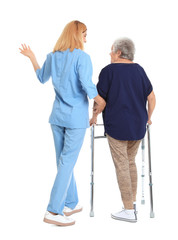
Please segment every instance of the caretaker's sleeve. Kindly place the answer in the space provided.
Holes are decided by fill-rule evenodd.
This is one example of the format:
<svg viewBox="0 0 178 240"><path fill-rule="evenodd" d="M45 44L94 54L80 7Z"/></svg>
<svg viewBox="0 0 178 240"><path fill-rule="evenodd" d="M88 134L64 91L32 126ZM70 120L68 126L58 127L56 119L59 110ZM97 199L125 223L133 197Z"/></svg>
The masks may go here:
<svg viewBox="0 0 178 240"><path fill-rule="evenodd" d="M86 93L90 99L95 98L98 94L96 87L93 83L92 80L92 74L93 72L91 60L89 55L83 52L80 56L78 62L78 68L79 80L81 84L82 88Z"/></svg>
<svg viewBox="0 0 178 240"><path fill-rule="evenodd" d="M52 58L51 54L48 54L46 59L41 69L37 69L36 72L37 77L42 84L43 82L43 84L48 81L51 75L51 56Z"/></svg>

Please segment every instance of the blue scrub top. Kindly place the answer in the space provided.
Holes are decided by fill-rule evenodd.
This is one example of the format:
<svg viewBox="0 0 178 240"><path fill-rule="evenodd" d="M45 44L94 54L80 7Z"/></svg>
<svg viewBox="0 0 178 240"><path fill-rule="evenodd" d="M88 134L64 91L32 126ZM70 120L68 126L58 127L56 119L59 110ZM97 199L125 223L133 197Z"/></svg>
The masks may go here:
<svg viewBox="0 0 178 240"><path fill-rule="evenodd" d="M146 130L146 126L148 119L147 111L146 107L147 97L151 92L153 90L152 85L145 72L143 68L139 64L135 63L127 64L129 63L114 63L109 65L102 69L99 76L99 81L97 85L98 92L106 101L106 107L103 113L103 119L105 127L105 133L114 138L120 140L139 140L143 138L145 134Z"/></svg>
<svg viewBox="0 0 178 240"><path fill-rule="evenodd" d="M92 82L92 65L91 60L89 55L83 51L79 49L74 49L71 53L69 49L65 51L58 51L54 53L49 53L41 69L36 69L36 74L38 78L41 83L45 83L51 76L55 92L55 99L49 121L52 125L53 124L68 128L85 128L89 127L88 99L88 97L91 99L97 96L98 94L96 87Z"/></svg>

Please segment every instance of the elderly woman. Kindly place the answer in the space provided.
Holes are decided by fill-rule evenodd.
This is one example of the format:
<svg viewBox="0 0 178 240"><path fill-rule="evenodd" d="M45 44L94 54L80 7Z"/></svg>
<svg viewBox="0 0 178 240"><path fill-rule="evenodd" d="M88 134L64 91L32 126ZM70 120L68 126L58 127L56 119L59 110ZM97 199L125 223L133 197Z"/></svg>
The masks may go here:
<svg viewBox="0 0 178 240"><path fill-rule="evenodd" d="M155 97L152 85L147 76L143 68L138 64L133 62L135 50L134 44L129 38L123 38L115 41L112 46L110 55L111 57L111 63L102 69L99 76L99 81L97 85L98 92L106 101L106 107L103 113L103 117L104 125L111 153L114 163L118 182L124 207L124 209L120 212L114 213L111 215L114 219L132 222L136 222L137 218L135 210L135 206L137 189L137 171L135 163L135 159L141 139L143 139L146 131L146 123L151 124L151 118L155 105ZM97 113L94 112L91 120L90 121L90 125L96 123L97 119ZM97 109L97 103L93 109ZM148 100L148 111L146 107Z"/></svg>

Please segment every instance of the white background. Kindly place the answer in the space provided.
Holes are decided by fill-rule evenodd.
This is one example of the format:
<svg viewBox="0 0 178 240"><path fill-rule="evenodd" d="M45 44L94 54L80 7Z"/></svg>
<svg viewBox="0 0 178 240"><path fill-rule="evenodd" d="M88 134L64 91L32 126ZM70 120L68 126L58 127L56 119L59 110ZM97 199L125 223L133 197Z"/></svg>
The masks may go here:
<svg viewBox="0 0 178 240"><path fill-rule="evenodd" d="M1 1L0 8L1 40L0 49L1 72L0 87L0 178L0 229L1 239L79 239L120 239L150 239L165 238L176 239L177 231L174 225L177 221L177 180L177 136L178 132L177 115L177 65L178 47L177 25L178 19L176 1L153 0L95 1L69 0L61 1L23 0L10 1ZM93 82L97 83L98 75L101 69L110 62L109 54L112 43L116 38L124 36L131 38L135 42L136 50L135 61L143 66L153 85L157 100L157 105L152 119L151 136L152 156L154 203L155 219L149 219L149 195L148 176L145 180L145 206L141 205L141 149L137 156L137 163L139 175L138 190L138 222L134 224L113 220L110 216L111 212L121 210L122 204L117 184L113 165L106 140L97 140L95 147L95 200L94 204L95 218L89 218L90 204L90 132L88 128L83 146L75 170L80 201L84 208L83 212L73 217L77 221L74 226L63 228L46 224L42 221L47 206L52 185L56 174L55 153L51 131L48 119L54 98L54 94L51 81L42 86L38 81L29 60L19 53L19 48L21 43L29 44L36 55L38 62L42 65L47 53L51 52L65 25L71 20L79 20L85 23L88 29L87 43L84 50L90 54L93 64ZM90 101L90 114L92 106L92 101ZM103 121L99 117L99 122ZM146 164L146 174L148 169Z"/></svg>

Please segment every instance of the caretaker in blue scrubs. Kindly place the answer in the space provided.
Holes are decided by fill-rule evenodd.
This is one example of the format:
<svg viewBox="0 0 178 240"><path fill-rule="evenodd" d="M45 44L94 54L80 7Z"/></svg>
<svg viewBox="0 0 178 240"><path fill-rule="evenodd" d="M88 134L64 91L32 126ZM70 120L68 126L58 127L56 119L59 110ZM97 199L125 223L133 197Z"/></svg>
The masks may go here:
<svg viewBox="0 0 178 240"><path fill-rule="evenodd" d="M96 87L92 82L92 63L89 55L83 51L83 45L86 41L87 28L84 24L78 21L72 21L65 27L54 48L53 52L48 54L42 68L40 68L34 54L29 47L24 44L20 50L22 54L29 57L34 67L37 76L40 82L43 83L47 82L51 76L55 94L55 99L49 120L53 133L56 152L57 173L51 193L50 199L44 219L45 222L64 226L72 225L76 222L67 216L80 211L83 209L78 204L78 197L76 184L73 172L73 169L77 160L80 150L82 146L86 130L89 126L88 101L88 97L95 100L99 107L98 112L101 112L105 106L105 102L98 94Z"/></svg>

